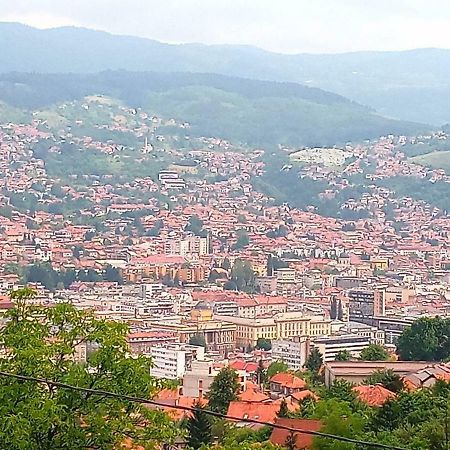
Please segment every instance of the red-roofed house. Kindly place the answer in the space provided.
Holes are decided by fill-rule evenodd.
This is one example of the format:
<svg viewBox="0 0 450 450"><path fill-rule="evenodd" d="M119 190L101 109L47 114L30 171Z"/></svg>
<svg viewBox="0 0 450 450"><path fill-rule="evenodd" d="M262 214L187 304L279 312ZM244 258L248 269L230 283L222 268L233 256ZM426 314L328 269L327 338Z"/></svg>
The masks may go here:
<svg viewBox="0 0 450 450"><path fill-rule="evenodd" d="M394 393L380 385L359 385L351 389L356 393L358 400L370 406L380 407L387 401L396 397L395 393Z"/></svg>
<svg viewBox="0 0 450 450"><path fill-rule="evenodd" d="M275 423L287 427L307 431L320 431L322 424L319 420L311 419L302 419L278 418ZM312 448L314 436L310 434L301 433L301 432L294 433L295 443L295 449L302 450ZM289 431L284 429L274 428L270 438L270 442L275 445L284 446L287 444L290 433Z"/></svg>
<svg viewBox="0 0 450 450"><path fill-rule="evenodd" d="M300 391L306 388L306 382L300 378L292 374L288 373L279 373L270 378L270 391L275 394L287 396Z"/></svg>

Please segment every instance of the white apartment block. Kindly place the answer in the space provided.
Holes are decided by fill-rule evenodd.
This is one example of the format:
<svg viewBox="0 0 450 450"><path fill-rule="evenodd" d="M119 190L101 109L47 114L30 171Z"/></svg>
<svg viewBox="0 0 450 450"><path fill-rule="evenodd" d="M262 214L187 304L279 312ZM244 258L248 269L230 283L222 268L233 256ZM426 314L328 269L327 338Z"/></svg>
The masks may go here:
<svg viewBox="0 0 450 450"><path fill-rule="evenodd" d="M202 361L204 358L204 347L185 344L171 344L163 346L156 346L151 348L150 355L152 359L153 366L151 369L151 374L157 378L174 379L180 379L184 376L185 372L191 368L193 361L197 360Z"/></svg>

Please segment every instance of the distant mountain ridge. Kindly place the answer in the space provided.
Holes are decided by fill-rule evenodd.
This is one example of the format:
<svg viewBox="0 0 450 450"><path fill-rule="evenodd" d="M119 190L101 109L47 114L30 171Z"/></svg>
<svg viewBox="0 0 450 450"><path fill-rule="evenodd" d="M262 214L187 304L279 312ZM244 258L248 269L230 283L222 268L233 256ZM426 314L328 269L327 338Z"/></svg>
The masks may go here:
<svg viewBox="0 0 450 450"><path fill-rule="evenodd" d="M173 45L143 38L113 35L108 33L81 28L69 27L41 30L15 23L0 23L0 46L3 56L0 72L81 73L123 69L133 71L214 73L253 79L295 82L331 91L373 108L383 115L401 119L439 125L450 121L450 76L450 50L432 49L422 49L398 52L362 52L324 55L314 54L287 55L274 53L248 46L188 44Z"/></svg>

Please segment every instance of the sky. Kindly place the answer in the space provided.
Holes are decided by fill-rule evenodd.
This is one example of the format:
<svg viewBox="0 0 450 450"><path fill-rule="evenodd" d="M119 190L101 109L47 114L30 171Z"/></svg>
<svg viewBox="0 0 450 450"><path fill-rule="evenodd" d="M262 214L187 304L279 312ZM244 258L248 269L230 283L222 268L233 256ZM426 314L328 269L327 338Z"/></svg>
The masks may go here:
<svg viewBox="0 0 450 450"><path fill-rule="evenodd" d="M237 44L250 45L281 53L335 53L365 50L399 50L429 47L450 48L450 0L444 0L0 0L0 21L19 22L40 28L47 28L70 25L86 27L118 34L139 36L171 43L201 42L207 44Z"/></svg>

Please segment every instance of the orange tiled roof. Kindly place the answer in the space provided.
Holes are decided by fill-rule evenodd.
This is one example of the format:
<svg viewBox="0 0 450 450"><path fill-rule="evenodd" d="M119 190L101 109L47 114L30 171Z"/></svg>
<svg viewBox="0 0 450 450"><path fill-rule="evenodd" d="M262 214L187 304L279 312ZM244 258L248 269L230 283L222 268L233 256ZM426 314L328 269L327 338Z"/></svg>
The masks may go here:
<svg viewBox="0 0 450 450"><path fill-rule="evenodd" d="M366 403L370 406L381 406L387 401L396 397L395 393L394 393L380 385L365 385L357 386L351 389L356 393L358 399L362 402Z"/></svg>
<svg viewBox="0 0 450 450"><path fill-rule="evenodd" d="M287 387L293 389L302 389L306 387L306 382L300 378L292 374L288 373L279 373L270 378L270 382L279 384Z"/></svg>

